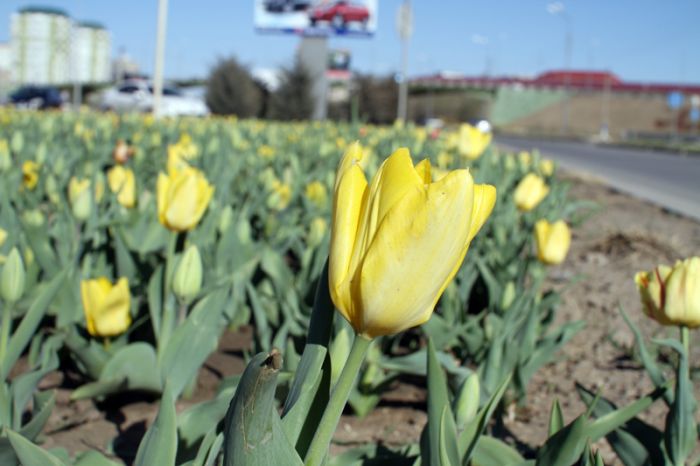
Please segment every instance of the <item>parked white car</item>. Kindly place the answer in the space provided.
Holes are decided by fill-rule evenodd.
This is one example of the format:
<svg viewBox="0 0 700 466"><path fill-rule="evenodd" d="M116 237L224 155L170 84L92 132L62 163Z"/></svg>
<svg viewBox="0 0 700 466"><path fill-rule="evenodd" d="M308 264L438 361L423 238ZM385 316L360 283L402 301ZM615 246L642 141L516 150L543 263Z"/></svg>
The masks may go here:
<svg viewBox="0 0 700 466"><path fill-rule="evenodd" d="M152 84L145 81L126 81L119 85L104 91L99 105L101 109L119 112L150 112L153 108L153 89ZM161 116L204 116L209 114L209 110L202 99L185 95L180 90L170 86L164 86L160 112Z"/></svg>

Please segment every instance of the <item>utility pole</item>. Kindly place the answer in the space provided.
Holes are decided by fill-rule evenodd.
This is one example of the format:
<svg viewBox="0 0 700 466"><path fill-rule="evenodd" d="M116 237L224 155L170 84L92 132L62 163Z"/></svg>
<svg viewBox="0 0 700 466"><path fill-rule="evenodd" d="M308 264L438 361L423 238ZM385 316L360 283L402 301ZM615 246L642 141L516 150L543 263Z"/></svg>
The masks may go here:
<svg viewBox="0 0 700 466"><path fill-rule="evenodd" d="M562 133L567 135L569 128L569 98L570 78L573 44L572 18L568 15L562 2L557 1L547 5L547 13L561 17L565 23L565 51L564 61L565 65L564 92L564 97L562 101Z"/></svg>
<svg viewBox="0 0 700 466"><path fill-rule="evenodd" d="M153 114L157 119L160 115L160 111L163 89L165 49L166 34L167 16L168 0L158 0L158 13L157 28L156 47L153 86Z"/></svg>
<svg viewBox="0 0 700 466"><path fill-rule="evenodd" d="M399 8L397 18L397 28L399 36L401 40L401 65L398 102L397 115L397 119L405 122L407 115L408 79L407 73L408 63L408 42L412 34L412 13L410 4L410 0L405 0Z"/></svg>

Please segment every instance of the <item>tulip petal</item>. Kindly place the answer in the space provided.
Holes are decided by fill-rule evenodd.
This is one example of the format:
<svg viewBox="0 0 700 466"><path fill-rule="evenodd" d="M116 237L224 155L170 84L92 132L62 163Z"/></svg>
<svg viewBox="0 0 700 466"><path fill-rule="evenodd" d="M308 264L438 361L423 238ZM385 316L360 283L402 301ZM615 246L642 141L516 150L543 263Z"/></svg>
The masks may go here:
<svg viewBox="0 0 700 466"><path fill-rule="evenodd" d="M474 185L474 198L469 237L469 243L474 238L490 215L495 205L496 199L496 189L494 186L486 184Z"/></svg>
<svg viewBox="0 0 700 466"><path fill-rule="evenodd" d="M170 190L170 177L161 172L160 172L158 176L156 189L157 191L157 209L159 220L161 224L166 225L166 219L165 215L167 208L168 198L168 194Z"/></svg>
<svg viewBox="0 0 700 466"><path fill-rule="evenodd" d="M379 225L389 210L410 191L424 185L414 167L408 149L400 148L387 158L377 172L374 177L368 191L368 197L363 206L358 229L360 233L356 240L350 266L350 270L356 270L361 259L364 255Z"/></svg>
<svg viewBox="0 0 700 466"><path fill-rule="evenodd" d="M126 331L131 323L130 308L130 295L128 286L128 282L126 278L120 278L117 282L105 296L100 310L100 314L95 319L95 324L97 332L100 336L109 337L118 335Z"/></svg>
<svg viewBox="0 0 700 466"><path fill-rule="evenodd" d="M368 251L359 271L359 280L355 279L354 295L361 303L362 322L354 326L358 332L370 337L395 333L423 323L428 319L441 293L454 276L462 262L467 250L474 191L472 177L467 170L456 170L426 189L421 186L410 190L384 218Z"/></svg>
<svg viewBox="0 0 700 466"><path fill-rule="evenodd" d="M339 310L348 320L352 321L352 301L347 286L343 291L343 285L349 273L350 262L358 230L358 225L364 199L366 195L367 182L363 172L358 165L349 165L345 172L339 172L333 206L333 217L329 261L329 284L331 295Z"/></svg>
<svg viewBox="0 0 700 466"><path fill-rule="evenodd" d="M424 159L415 166L416 174L422 179L424 184L429 184L432 182L431 173L431 165L429 159Z"/></svg>

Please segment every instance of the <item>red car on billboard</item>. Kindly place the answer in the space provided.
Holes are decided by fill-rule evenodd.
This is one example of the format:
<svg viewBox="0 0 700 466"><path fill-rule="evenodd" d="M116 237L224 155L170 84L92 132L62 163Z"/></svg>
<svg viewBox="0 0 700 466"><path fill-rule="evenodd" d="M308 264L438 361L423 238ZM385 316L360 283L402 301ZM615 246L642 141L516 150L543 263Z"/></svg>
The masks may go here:
<svg viewBox="0 0 700 466"><path fill-rule="evenodd" d="M364 28L369 20L369 9L363 5L353 4L346 1L337 1L330 3L317 6L312 9L309 14L311 25L315 27L318 22L330 22L335 29L345 29L349 23L356 22L361 23Z"/></svg>

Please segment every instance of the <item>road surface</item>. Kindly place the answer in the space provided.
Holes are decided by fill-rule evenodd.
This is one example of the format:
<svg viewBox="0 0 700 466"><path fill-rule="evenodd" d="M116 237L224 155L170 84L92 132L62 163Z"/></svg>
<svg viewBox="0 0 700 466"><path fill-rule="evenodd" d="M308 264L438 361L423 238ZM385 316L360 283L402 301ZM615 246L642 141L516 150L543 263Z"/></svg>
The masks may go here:
<svg viewBox="0 0 700 466"><path fill-rule="evenodd" d="M595 177L615 188L659 205L672 211L700 220L700 157L622 148L605 147L587 143L548 141L505 136L495 137L496 144L506 149L515 150L530 150L536 147L546 157L555 160L562 168Z"/></svg>

